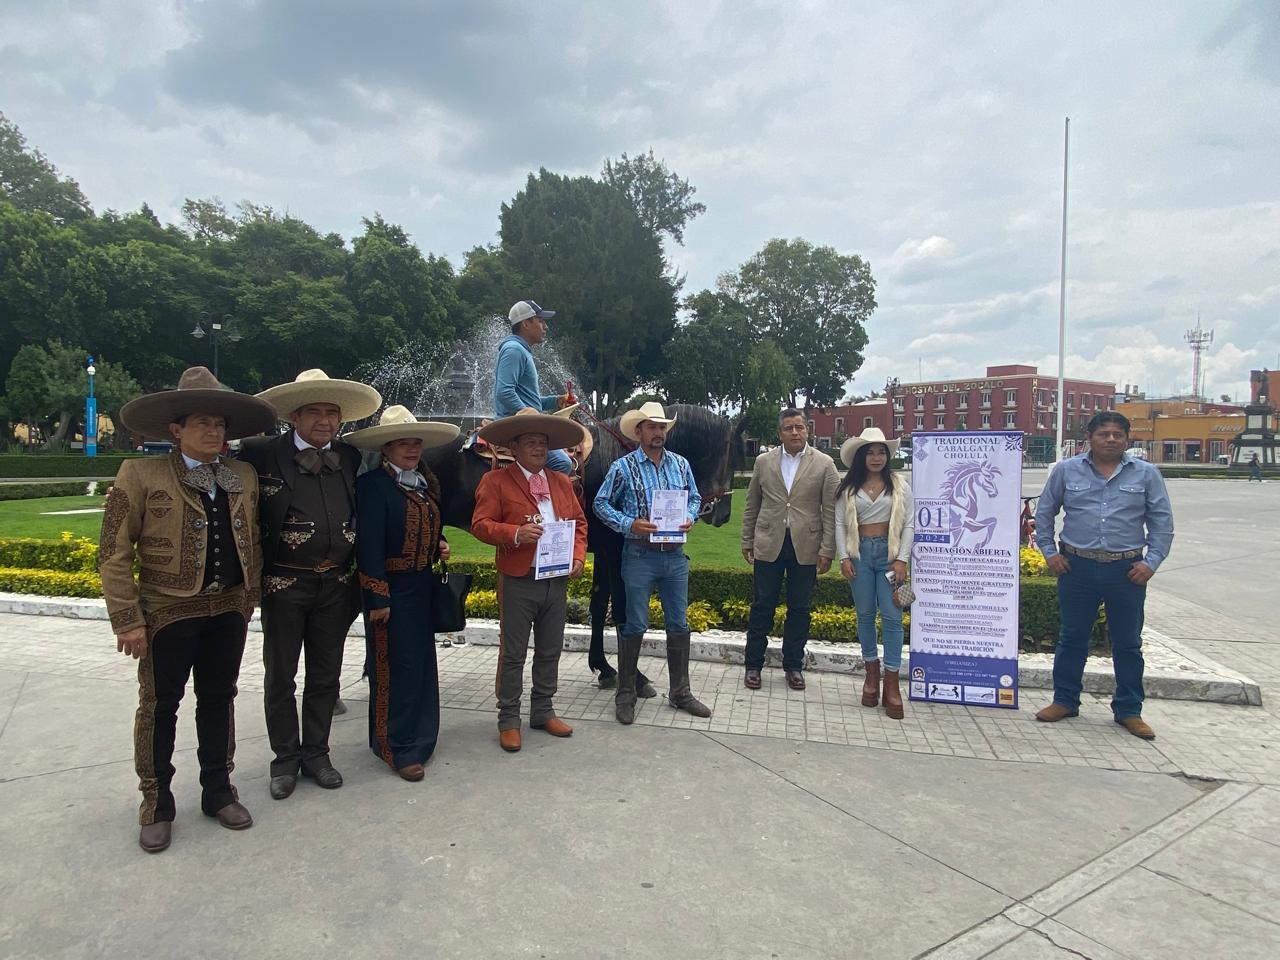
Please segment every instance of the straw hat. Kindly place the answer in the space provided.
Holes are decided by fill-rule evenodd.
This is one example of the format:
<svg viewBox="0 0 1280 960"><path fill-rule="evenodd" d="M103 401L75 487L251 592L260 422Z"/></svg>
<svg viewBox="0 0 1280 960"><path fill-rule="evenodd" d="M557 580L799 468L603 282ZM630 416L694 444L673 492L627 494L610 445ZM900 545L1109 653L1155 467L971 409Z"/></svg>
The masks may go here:
<svg viewBox="0 0 1280 960"><path fill-rule="evenodd" d="M418 421L409 409L401 405L392 405L382 412L377 425L352 432L341 439L361 449L372 450L380 449L384 444L401 439L422 439L424 447L432 447L444 444L457 437L460 431L458 426L449 423L430 421Z"/></svg>
<svg viewBox="0 0 1280 960"><path fill-rule="evenodd" d="M896 455L900 440L888 440L881 429L877 427L869 427L864 429L860 435L846 439L842 445L840 451L841 459L846 468L851 466L854 455L861 446L872 443L885 444L890 460Z"/></svg>
<svg viewBox="0 0 1280 960"><path fill-rule="evenodd" d="M314 403L334 404L339 406L345 421L359 420L373 415L382 404L381 394L373 387L354 381L330 378L322 369L310 369L300 373L293 382L279 385L261 392L256 396L272 405L280 419L289 419L293 412L303 406Z"/></svg>
<svg viewBox="0 0 1280 960"><path fill-rule="evenodd" d="M663 405L654 401L646 401L639 409L626 411L619 420L619 430L625 436L632 439L639 440L638 428L645 420L665 424L672 428L676 422L676 417L667 418Z"/></svg>
<svg viewBox="0 0 1280 960"><path fill-rule="evenodd" d="M490 422L479 431L479 435L485 442L508 448L518 436L529 433L539 433L547 436L549 445L552 449L560 449L586 443L589 438L586 430L576 422L560 414L546 414L527 407L514 415Z"/></svg>
<svg viewBox="0 0 1280 960"><path fill-rule="evenodd" d="M252 436L273 430L276 424L276 414L270 405L255 397L225 388L206 367L198 366L183 371L176 390L160 392L141 397L127 403L120 411L121 421L129 431L149 439L172 440L168 425L180 417L198 413L212 414L226 418L226 440L232 440Z"/></svg>

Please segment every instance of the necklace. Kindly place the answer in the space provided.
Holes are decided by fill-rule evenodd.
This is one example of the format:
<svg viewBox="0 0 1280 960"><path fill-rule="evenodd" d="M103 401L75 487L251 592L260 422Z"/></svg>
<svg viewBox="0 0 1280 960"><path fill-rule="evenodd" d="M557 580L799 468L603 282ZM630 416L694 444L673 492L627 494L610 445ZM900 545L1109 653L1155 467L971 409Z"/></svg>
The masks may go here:
<svg viewBox="0 0 1280 960"><path fill-rule="evenodd" d="M880 495L886 489L882 481L879 485L874 485L870 483L864 483L861 489L869 498L874 499Z"/></svg>

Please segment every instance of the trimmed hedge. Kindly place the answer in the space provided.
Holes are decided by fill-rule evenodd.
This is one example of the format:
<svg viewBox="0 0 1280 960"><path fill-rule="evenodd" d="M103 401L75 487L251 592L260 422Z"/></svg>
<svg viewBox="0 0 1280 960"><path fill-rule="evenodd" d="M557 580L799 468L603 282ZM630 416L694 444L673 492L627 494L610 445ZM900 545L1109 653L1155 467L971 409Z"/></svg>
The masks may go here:
<svg viewBox="0 0 1280 960"><path fill-rule="evenodd" d="M0 591L69 596L101 596L96 573L97 546L86 538L74 539L68 534L58 541L26 539L0 539ZM689 626L698 631L715 627L744 629L754 589L750 570L695 568L690 571ZM1034 550L1023 550L1020 588L1020 650L1024 652L1053 652L1060 625L1056 578L1043 575L1043 558ZM840 578L820 577L815 588L810 636L820 640L855 641L857 620L848 585ZM473 589L468 601L469 616L496 617L496 570L491 562L458 560L449 565L452 571L473 574ZM582 577L568 581L570 622L586 622L591 585L591 563ZM1103 651L1110 647L1105 618L1100 611L1090 642L1090 650ZM662 628L661 608L655 598L649 606L653 627ZM780 635L786 607L779 606L771 634ZM910 610L903 619L910 638Z"/></svg>
<svg viewBox="0 0 1280 960"><path fill-rule="evenodd" d="M0 501L10 501L86 495L88 491L88 482L81 480L77 481L40 483L0 483ZM104 481L101 485L104 489L107 485Z"/></svg>
<svg viewBox="0 0 1280 960"><path fill-rule="evenodd" d="M61 454L0 454L0 477L8 479L36 477L114 477L123 461L135 455L117 454L102 455L90 458L83 455Z"/></svg>

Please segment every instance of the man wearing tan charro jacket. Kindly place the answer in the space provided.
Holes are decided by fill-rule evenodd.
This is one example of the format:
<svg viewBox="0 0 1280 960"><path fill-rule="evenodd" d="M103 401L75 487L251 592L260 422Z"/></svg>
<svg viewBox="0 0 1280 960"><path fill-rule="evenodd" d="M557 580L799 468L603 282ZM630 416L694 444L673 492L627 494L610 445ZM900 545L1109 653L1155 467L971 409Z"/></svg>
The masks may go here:
<svg viewBox="0 0 1280 960"><path fill-rule="evenodd" d="M119 651L139 660L139 697L134 736L135 765L142 795L139 844L150 853L168 848L176 807L171 788L177 713L189 676L194 673L202 811L228 829L247 829L253 822L230 782L234 751L234 699L249 617L258 599L261 572L256 475L249 466L219 459L224 442L273 428L275 416L270 405L253 397L225 390L204 366L185 371L176 390L149 395L128 403L120 413L127 430L148 439L172 439L178 447L169 456L125 460L106 501L98 558L103 591ZM136 581L133 572L135 553L140 567Z"/></svg>

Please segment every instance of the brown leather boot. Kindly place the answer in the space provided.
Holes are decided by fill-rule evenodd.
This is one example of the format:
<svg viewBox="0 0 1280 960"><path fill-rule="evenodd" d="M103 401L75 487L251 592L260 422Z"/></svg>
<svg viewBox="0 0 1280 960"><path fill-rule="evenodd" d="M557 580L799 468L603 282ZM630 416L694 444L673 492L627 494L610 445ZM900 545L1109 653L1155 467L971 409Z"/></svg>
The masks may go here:
<svg viewBox="0 0 1280 960"><path fill-rule="evenodd" d="M864 662L865 676L862 691L861 702L863 706L872 707L878 706L880 694L880 660Z"/></svg>
<svg viewBox="0 0 1280 960"><path fill-rule="evenodd" d="M885 712L890 719L900 720L904 718L905 713L899 685L899 671L886 670L884 671L883 696Z"/></svg>

